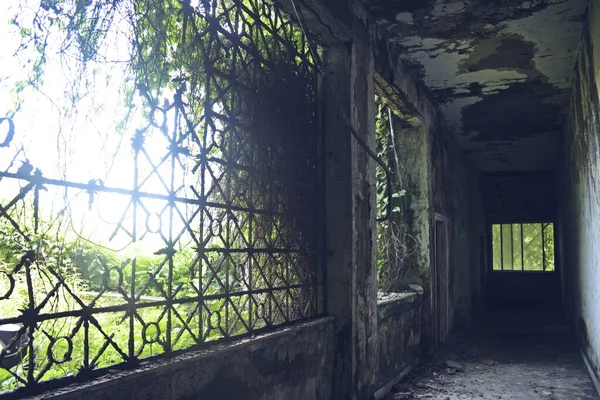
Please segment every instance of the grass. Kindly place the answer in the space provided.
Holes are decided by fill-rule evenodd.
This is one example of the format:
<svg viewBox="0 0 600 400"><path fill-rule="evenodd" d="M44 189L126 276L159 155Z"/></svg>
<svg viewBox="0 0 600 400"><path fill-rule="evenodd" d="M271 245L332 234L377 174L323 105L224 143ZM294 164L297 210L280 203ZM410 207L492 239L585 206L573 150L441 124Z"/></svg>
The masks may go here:
<svg viewBox="0 0 600 400"><path fill-rule="evenodd" d="M163 353L171 346L172 350L184 349L200 343L218 340L227 334L232 336L247 333L241 319L248 320L250 300L245 296L233 297L228 305L223 299L206 301L201 320L196 302L174 305L171 312L171 329L168 331L168 314L165 307L152 305L151 301L161 300L161 298L145 296L137 304L132 318L124 311L115 311L94 313L87 323L82 318L69 316L47 320L39 323L34 335L34 376L36 381L43 381L75 374L82 368L98 369L125 362L130 354L130 345L132 345L134 358L141 359ZM89 292L89 283L77 275L69 275L65 283L49 297L59 280L32 268L32 285L37 288L34 292L36 306L43 305L39 314L59 313L65 311L82 310L80 303L74 299L73 293L87 306L93 306L97 309L128 304L127 300L118 292ZM29 303L25 273L15 274L15 288L10 297L0 301L0 318L18 317ZM13 390L25 384L18 379L27 380L28 355L24 351L24 359L20 364L8 370L0 367L0 390ZM255 329L265 326L265 319L255 318ZM6 292L8 280L4 279L0 284L0 292ZM232 304L236 304L239 314L233 310ZM130 344L130 333L133 329L133 342Z"/></svg>

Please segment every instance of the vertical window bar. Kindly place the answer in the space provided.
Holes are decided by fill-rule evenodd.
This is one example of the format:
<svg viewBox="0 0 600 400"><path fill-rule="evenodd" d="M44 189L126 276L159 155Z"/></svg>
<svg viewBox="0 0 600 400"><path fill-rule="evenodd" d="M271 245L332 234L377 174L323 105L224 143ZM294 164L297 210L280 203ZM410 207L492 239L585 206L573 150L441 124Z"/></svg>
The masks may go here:
<svg viewBox="0 0 600 400"><path fill-rule="evenodd" d="M500 236L501 262L501 269L503 272L504 268L504 261L503 242L503 224L500 224Z"/></svg>
<svg viewBox="0 0 600 400"><path fill-rule="evenodd" d="M536 223L518 223L510 224L510 233L507 231L504 235L504 228L508 228L508 224L491 224L492 230L492 247L493 255L492 270L500 263L500 271L509 270L506 262L511 261L511 266L510 270L520 270L515 268L515 262L519 262L519 255L515 254L515 244L520 247L521 254L520 257L521 266L520 271L526 271L530 270L548 272L553 265L546 257L551 257L554 245L553 238L549 238L548 252L546 249L546 245L545 241L547 229L553 227L552 223L538 222ZM541 251L537 254L543 259L540 266L539 260L535 254L538 239L541 241ZM510 243L510 252L504 253L505 245L504 241L505 237ZM525 251L529 251L529 260L528 269L525 268ZM529 244L525 240L525 226L528 230L528 234L531 236ZM515 226L519 228L520 232L514 233ZM500 234L495 234L497 228ZM537 227L540 227L540 231L537 231ZM498 258L497 254L498 250L500 254ZM495 239L499 237L499 242ZM541 270L537 269L541 266Z"/></svg>
<svg viewBox="0 0 600 400"><path fill-rule="evenodd" d="M515 263L514 256L514 235L513 228L514 224L511 223L510 225L511 231L511 261L512 265L511 265L513 270L515 269L514 267Z"/></svg>
<svg viewBox="0 0 600 400"><path fill-rule="evenodd" d="M521 266L522 266L521 270L524 271L524 244L523 229L523 225L521 222L520 226L521 244L521 259L522 263Z"/></svg>
<svg viewBox="0 0 600 400"><path fill-rule="evenodd" d="M546 271L546 265L545 246L544 240L545 236L544 234L545 226L547 224L542 223L541 226L541 241L542 255L542 259L543 271Z"/></svg>

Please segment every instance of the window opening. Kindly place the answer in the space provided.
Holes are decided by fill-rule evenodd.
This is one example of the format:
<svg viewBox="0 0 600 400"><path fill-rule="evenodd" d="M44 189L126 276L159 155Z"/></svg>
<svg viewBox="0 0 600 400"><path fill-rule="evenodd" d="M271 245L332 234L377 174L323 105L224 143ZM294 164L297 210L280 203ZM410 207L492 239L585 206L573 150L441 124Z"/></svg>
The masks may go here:
<svg viewBox="0 0 600 400"><path fill-rule="evenodd" d="M387 165L387 170L377 163L376 171L377 208L379 215L389 213L389 218L379 218L377 222L377 271L379 289L383 292L400 290L408 270L410 256L416 249L416 242L409 233L406 221L407 216L406 195L406 174L402 162L399 145L394 128L394 121L396 117L381 97L376 96L375 100L376 112L375 124L376 136L376 150L378 158Z"/></svg>
<svg viewBox="0 0 600 400"><path fill-rule="evenodd" d="M492 224L492 258L494 271L534 271L551 272L555 270L554 240L554 228L552 223L526 223Z"/></svg>

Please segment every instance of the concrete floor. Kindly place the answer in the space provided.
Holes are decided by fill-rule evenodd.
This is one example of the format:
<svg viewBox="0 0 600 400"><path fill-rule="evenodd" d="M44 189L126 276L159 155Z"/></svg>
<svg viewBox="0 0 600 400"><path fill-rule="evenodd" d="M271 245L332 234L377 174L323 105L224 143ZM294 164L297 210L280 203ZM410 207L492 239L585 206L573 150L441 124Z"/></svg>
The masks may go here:
<svg viewBox="0 0 600 400"><path fill-rule="evenodd" d="M537 314L533 316L523 315L519 316L491 315L487 314L468 332L457 336L452 343L439 351L432 359L424 361L394 388L388 399L427 399L436 400L481 399L511 399L534 400L538 399L595 400L599 398L588 375L577 346L565 325L555 318Z"/></svg>

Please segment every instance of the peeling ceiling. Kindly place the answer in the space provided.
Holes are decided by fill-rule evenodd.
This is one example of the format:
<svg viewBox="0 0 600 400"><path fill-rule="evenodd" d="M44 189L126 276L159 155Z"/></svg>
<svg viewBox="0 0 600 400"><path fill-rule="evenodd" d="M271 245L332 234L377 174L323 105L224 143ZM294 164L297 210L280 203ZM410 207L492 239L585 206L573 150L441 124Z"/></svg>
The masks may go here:
<svg viewBox="0 0 600 400"><path fill-rule="evenodd" d="M447 1L441 0L364 0L367 6L392 43L397 44L407 65L429 89L459 143L482 171L548 170L554 166L575 63L578 53L588 0L536 0L532 1L494 0Z"/></svg>

